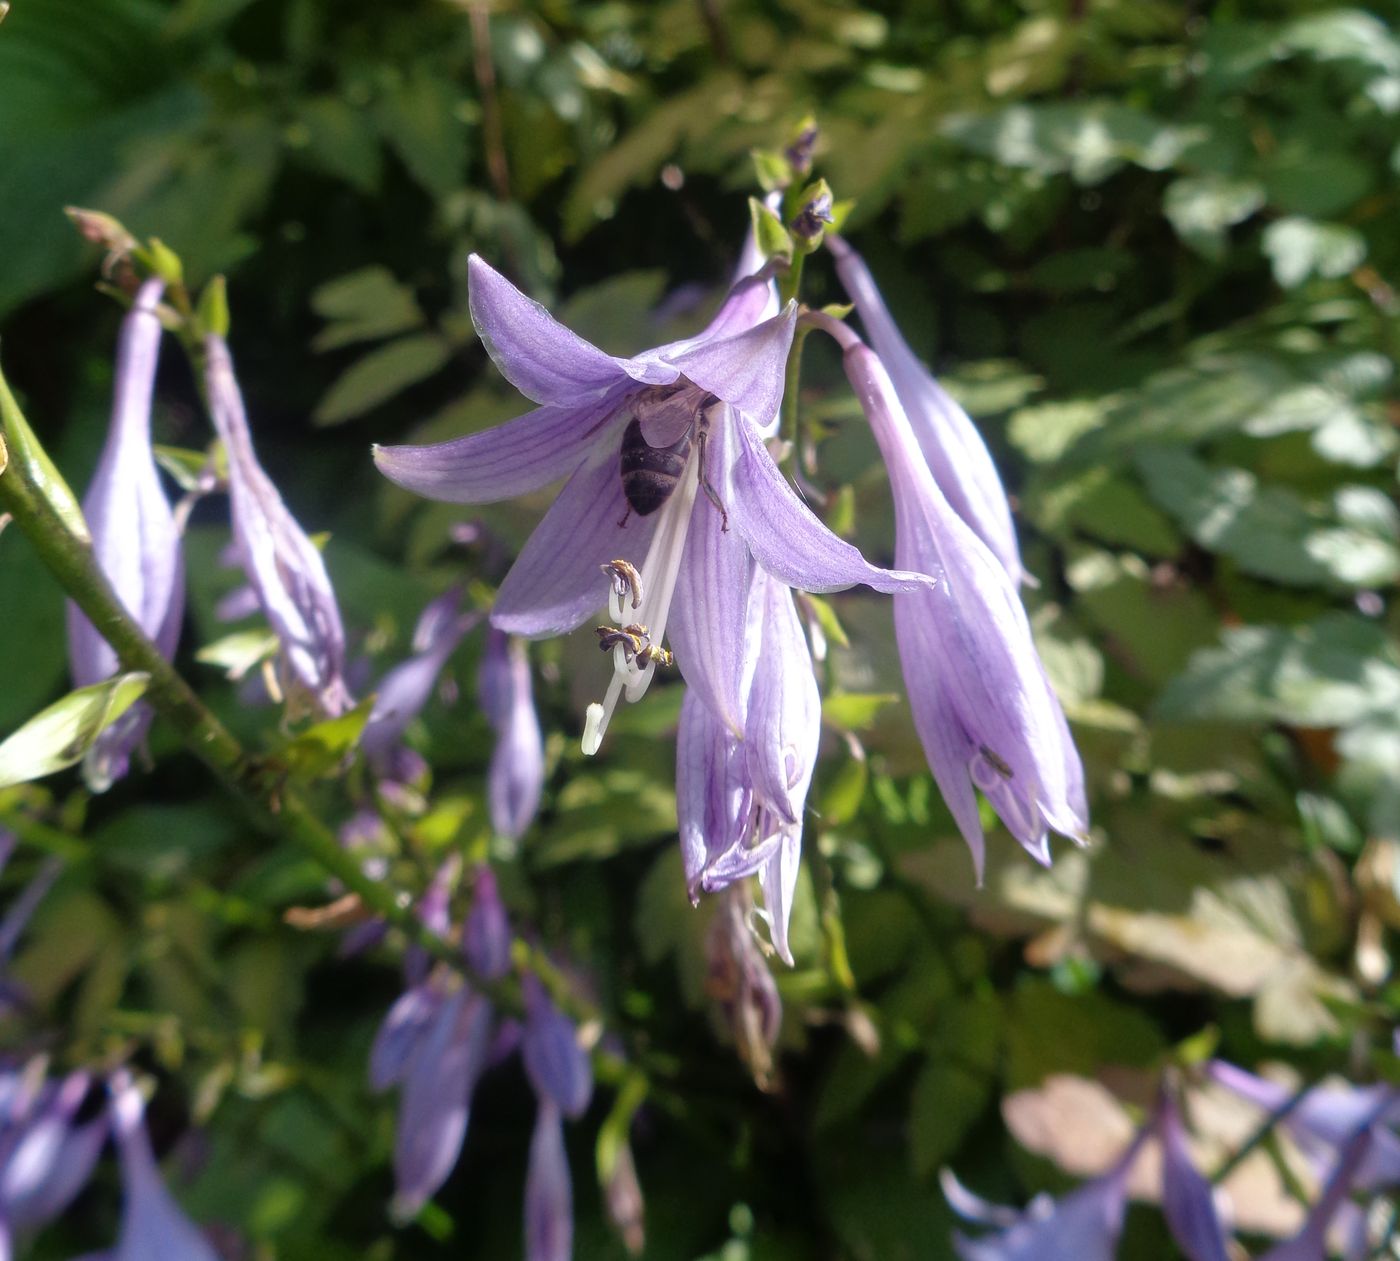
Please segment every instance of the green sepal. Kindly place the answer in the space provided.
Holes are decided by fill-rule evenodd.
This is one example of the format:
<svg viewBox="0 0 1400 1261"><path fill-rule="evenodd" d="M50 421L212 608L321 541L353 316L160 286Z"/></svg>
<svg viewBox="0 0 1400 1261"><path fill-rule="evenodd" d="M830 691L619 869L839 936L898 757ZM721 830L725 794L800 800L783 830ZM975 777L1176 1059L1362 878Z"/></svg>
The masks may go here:
<svg viewBox="0 0 1400 1261"><path fill-rule="evenodd" d="M103 682L75 690L28 721L0 745L0 788L31 781L75 765L84 758L102 732L124 714L145 693L150 675L140 672L118 675Z"/></svg>
<svg viewBox="0 0 1400 1261"><path fill-rule="evenodd" d="M214 335L222 339L227 339L230 326L230 314L228 305L225 276L216 274L205 286L198 300L196 315L200 335Z"/></svg>
<svg viewBox="0 0 1400 1261"><path fill-rule="evenodd" d="M758 248L764 259L779 258L791 259L794 253L794 242L776 213L756 198L750 198L749 202L755 239Z"/></svg>
<svg viewBox="0 0 1400 1261"><path fill-rule="evenodd" d="M5 476L19 477L28 482L60 518L71 533L86 544L92 541L80 504L29 426L10 390L2 372L0 372L0 432L3 436L7 452Z"/></svg>

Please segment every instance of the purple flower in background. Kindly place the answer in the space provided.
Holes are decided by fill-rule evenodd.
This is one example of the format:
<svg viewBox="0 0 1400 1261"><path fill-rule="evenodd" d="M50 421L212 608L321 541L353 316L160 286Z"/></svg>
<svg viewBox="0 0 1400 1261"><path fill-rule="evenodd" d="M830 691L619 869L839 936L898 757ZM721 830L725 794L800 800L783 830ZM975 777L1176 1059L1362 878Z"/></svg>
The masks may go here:
<svg viewBox="0 0 1400 1261"><path fill-rule="evenodd" d="M1015 585L1024 578L1011 512L1004 488L982 436L965 412L939 384L903 339L863 259L842 239L829 233L825 239L836 260L836 270L864 325L871 344L885 366L930 471L954 511L971 527L999 560Z"/></svg>
<svg viewBox="0 0 1400 1261"><path fill-rule="evenodd" d="M1227 1234L1217 1210L1211 1185L1197 1169L1192 1158L1179 1109L1169 1093L1163 1092L1155 1122L1163 1153L1162 1209L1170 1231L1188 1261L1229 1261Z"/></svg>
<svg viewBox="0 0 1400 1261"><path fill-rule="evenodd" d="M93 1082L87 1073L75 1072L57 1082L44 1082L42 1064L36 1061L22 1067L0 1070L0 1257L12 1254L14 1237L28 1234L60 1216L89 1180L106 1137L107 1121L103 1115L79 1124L76 1118Z"/></svg>
<svg viewBox="0 0 1400 1261"><path fill-rule="evenodd" d="M459 612L460 590L453 589L429 603L420 616L413 639L414 655L388 671L379 683L372 709L361 737L361 747L380 777L401 778L398 774L403 735L407 726L427 705L439 676L464 636L476 624L477 616Z"/></svg>
<svg viewBox="0 0 1400 1261"><path fill-rule="evenodd" d="M205 382L213 422L227 453L232 523L239 561L278 640L287 672L309 693L322 713L333 716L344 712L353 702L344 679L344 636L339 610L321 554L288 510L279 493L257 459L242 398L226 343L213 333L205 338Z"/></svg>
<svg viewBox="0 0 1400 1261"><path fill-rule="evenodd" d="M591 1098L593 1083L591 1061L580 1044L573 1022L558 1008L537 977L528 973L522 980L526 1015L523 1033L522 1054L527 1074L537 1096L554 1104L564 1116L575 1120L585 1112Z"/></svg>
<svg viewBox="0 0 1400 1261"><path fill-rule="evenodd" d="M1088 821L1082 766L1064 715L1036 651L1026 614L1006 569L967 523L954 511L930 471L888 374L877 356L845 326L828 320L825 326L843 343L846 372L871 424L889 471L896 510L896 564L942 577L936 589L895 595L894 608L896 634L915 723L932 771L973 856L979 880L984 866L984 838L973 787L982 790L1008 829L1037 860L1049 864L1048 829L1079 840L1087 833Z"/></svg>
<svg viewBox="0 0 1400 1261"><path fill-rule="evenodd" d="M544 782L544 745L534 704L528 656L525 642L493 627L488 632L479 674L479 699L496 736L488 774L488 800L492 826L498 834L515 840L524 834L538 811Z"/></svg>
<svg viewBox="0 0 1400 1261"><path fill-rule="evenodd" d="M789 589L759 569L753 569L748 593L743 642L746 646L740 708L742 739L737 738L695 691L688 693L683 702L677 748L677 797L680 839L687 883L692 899L758 873L775 946L785 962L792 963L787 930L799 862L805 802L815 763L820 734L820 700L809 651Z"/></svg>
<svg viewBox="0 0 1400 1261"><path fill-rule="evenodd" d="M1300 1232L1291 1239L1271 1249L1260 1257L1258 1261L1326 1261L1330 1254L1326 1241L1329 1228L1342 1210L1350 1206L1348 1196L1356 1189L1374 1141L1375 1131L1369 1122L1360 1127L1342 1149L1337 1163L1316 1203L1310 1211ZM1363 1234L1361 1258L1371 1255ZM1380 1121L1378 1112L1371 1121Z"/></svg>
<svg viewBox="0 0 1400 1261"><path fill-rule="evenodd" d="M542 1095L538 1102L535 1128L530 1147L524 1201L525 1261L568 1261L572 1254L573 1217L571 1181L564 1141L561 1109L551 1098Z"/></svg>
<svg viewBox="0 0 1400 1261"><path fill-rule="evenodd" d="M174 654L183 613L184 583L179 529L159 479L152 451L151 407L162 329L156 310L164 287L158 279L143 283L121 329L115 372L114 399L108 436L94 477L82 504L90 527L95 558L122 604L168 660ZM144 738L155 712L144 702L138 702L99 736L85 760L84 774L91 789L101 792L127 773L131 752ZM66 608L71 673L77 687L88 686L112 676L119 668L116 653L71 601Z"/></svg>
<svg viewBox="0 0 1400 1261"><path fill-rule="evenodd" d="M541 407L500 427L434 446L375 448L377 466L392 480L418 493L454 502L492 502L540 489L564 476L569 479L502 583L491 619L499 629L529 637L569 632L608 600L616 628L603 628L603 646L612 652L614 672L602 705L589 706L584 752L595 752L621 694L637 701L650 684L667 632L684 678L737 736L742 730L740 701L747 572L754 560L782 583L808 590L830 590L862 583L890 592L926 584L921 575L895 575L868 565L855 548L836 537L803 505L769 456L759 431L778 411L796 310L758 322L772 294L767 279L754 276L736 285L710 325L700 335L626 359L609 356L560 325L477 256L470 261L470 305L476 328L501 373Z"/></svg>
<svg viewBox="0 0 1400 1261"><path fill-rule="evenodd" d="M1142 1130L1113 1168L1057 1201L1039 1195L1022 1214L986 1203L962 1188L950 1174L944 1172L944 1190L953 1209L966 1219L999 1227L998 1232L975 1240L955 1234L954 1247L962 1261L1113 1261L1126 1210L1128 1174L1150 1130Z"/></svg>
<svg viewBox="0 0 1400 1261"><path fill-rule="evenodd" d="M105 1261L218 1261L217 1253L194 1223L184 1214L166 1188L156 1165L144 1122L144 1102L137 1088L123 1072L111 1079L112 1100L109 1111L120 1160L124 1198L123 1214L116 1249L104 1255Z"/></svg>

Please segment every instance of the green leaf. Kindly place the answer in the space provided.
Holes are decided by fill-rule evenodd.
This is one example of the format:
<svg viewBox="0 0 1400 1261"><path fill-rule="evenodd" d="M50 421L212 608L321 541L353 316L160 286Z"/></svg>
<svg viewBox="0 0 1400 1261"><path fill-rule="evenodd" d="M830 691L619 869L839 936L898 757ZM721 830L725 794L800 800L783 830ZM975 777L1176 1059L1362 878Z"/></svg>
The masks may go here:
<svg viewBox="0 0 1400 1261"><path fill-rule="evenodd" d="M1180 178L1169 185L1164 195L1163 212L1183 241L1211 260L1218 261L1225 256L1228 229L1246 220L1266 203L1265 189L1255 181L1216 174Z"/></svg>
<svg viewBox="0 0 1400 1261"><path fill-rule="evenodd" d="M910 1157L916 1177L925 1178L935 1172L958 1148L989 1102L992 1094L992 1082L989 1077L952 1063L931 1059L926 1063L915 1084L911 1101L909 1128Z"/></svg>
<svg viewBox="0 0 1400 1261"><path fill-rule="evenodd" d="M203 647L196 654L196 660L223 669L230 680L241 680L255 665L277 654L279 642L275 633L263 628L253 628L234 632Z"/></svg>
<svg viewBox="0 0 1400 1261"><path fill-rule="evenodd" d="M827 724L840 730L855 731L866 729L872 725L881 710L887 705L899 703L901 697L894 693L865 694L851 693L841 693L824 698L822 709L822 718Z"/></svg>
<svg viewBox="0 0 1400 1261"><path fill-rule="evenodd" d="M401 338L373 350L350 366L329 389L316 408L313 418L318 425L333 425L360 416L437 372L450 358L453 349L445 339L434 333L424 333Z"/></svg>
<svg viewBox="0 0 1400 1261"><path fill-rule="evenodd" d="M308 780L325 776L339 769L357 745L373 707L373 696L366 698L351 710L336 717L318 722L305 729L274 751L270 758L293 777Z"/></svg>
<svg viewBox="0 0 1400 1261"><path fill-rule="evenodd" d="M425 320L412 290L398 281L388 269L381 266L369 266L324 283L312 292L311 301L313 309L331 324L312 341L313 350L324 351L338 348L357 341L378 339L420 327Z"/></svg>
<svg viewBox="0 0 1400 1261"><path fill-rule="evenodd" d="M1355 229L1344 225L1318 222L1297 216L1290 216L1271 223L1263 235L1263 248L1271 263L1276 281L1282 288L1294 288L1313 276L1336 278L1348 274L1365 259L1367 251L1366 239Z"/></svg>
<svg viewBox="0 0 1400 1261"><path fill-rule="evenodd" d="M381 133L389 146L395 150L417 182L434 197L445 197L464 183L468 150L467 131L460 108L463 98L460 88L419 66L387 86L378 114Z"/></svg>
<svg viewBox="0 0 1400 1261"><path fill-rule="evenodd" d="M80 762L101 733L125 713L144 693L149 680L149 674L135 672L115 676L107 681L76 690L40 713L0 744L0 787L7 787L49 775Z"/></svg>

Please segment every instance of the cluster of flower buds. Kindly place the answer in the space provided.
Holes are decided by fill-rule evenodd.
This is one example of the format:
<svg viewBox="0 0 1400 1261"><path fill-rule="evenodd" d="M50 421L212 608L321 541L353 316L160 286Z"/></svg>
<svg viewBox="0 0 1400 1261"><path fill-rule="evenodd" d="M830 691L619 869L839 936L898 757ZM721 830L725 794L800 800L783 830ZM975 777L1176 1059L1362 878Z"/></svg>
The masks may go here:
<svg viewBox="0 0 1400 1261"><path fill-rule="evenodd" d="M1117 1252L1128 1201L1129 1177L1145 1147L1155 1142L1160 1149L1162 1211L1170 1234L1187 1261L1227 1261L1236 1254L1221 1196L1194 1163L1182 1114L1174 1097L1164 1088L1151 1116L1109 1170L1058 1201L1040 1195L1022 1212L983 1202L944 1172L944 1190L954 1210L967 1221L995 1228L981 1238L955 1237L955 1248L963 1261L1111 1261ZM1400 1122L1400 1089L1390 1086L1319 1086L1299 1095L1227 1063L1209 1064L1207 1075L1263 1110L1265 1120L1275 1116L1311 1162L1321 1188L1298 1233L1260 1255L1259 1261L1327 1261L1336 1243L1346 1261L1362 1261L1375 1255L1367 1215L1353 1197L1378 1197L1400 1188L1400 1139L1393 1128Z"/></svg>
<svg viewBox="0 0 1400 1261"><path fill-rule="evenodd" d="M406 960L408 987L387 1014L374 1043L369 1070L371 1085L379 1091L397 1085L401 1092L395 1153L396 1215L412 1218L442 1185L456 1163L466 1138L473 1095L481 1074L518 1050L539 1104L525 1187L525 1232L527 1261L566 1261L572 1251L572 1190L562 1130L564 1118L576 1119L586 1110L592 1095L592 1067L573 1024L534 975L523 976L524 1021L499 1014L489 998L445 965L432 968L421 952L410 952ZM502 979L512 968L510 926L489 866L476 870L472 906L462 927L461 950L474 975L487 982ZM441 936L447 936L447 879L438 879L418 909L426 925Z"/></svg>

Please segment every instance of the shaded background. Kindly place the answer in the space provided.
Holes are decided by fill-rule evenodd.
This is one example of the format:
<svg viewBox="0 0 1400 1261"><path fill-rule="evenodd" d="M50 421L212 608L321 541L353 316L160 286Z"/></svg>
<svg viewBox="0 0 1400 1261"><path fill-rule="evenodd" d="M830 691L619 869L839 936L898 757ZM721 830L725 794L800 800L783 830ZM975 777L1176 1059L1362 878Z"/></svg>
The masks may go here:
<svg viewBox="0 0 1400 1261"><path fill-rule="evenodd" d="M1400 663L1391 598L1400 563L1395 491L1400 59L1396 5L1102 0L855 4L811 0L484 4L307 0L16 0L0 31L0 328L7 374L75 485L85 484L104 434L118 306L92 290L101 260L60 214L67 202L101 208L180 252L193 283L228 274L234 349L262 458L307 529L322 532L356 654L380 671L404 654L420 605L462 576L485 598L545 500L471 514L392 493L371 470L368 443L445 438L524 410L491 370L465 316L465 258L477 250L609 351L634 351L703 320L739 252L756 147L780 147L809 110L823 126L818 160L911 342L982 424L1020 509L1034 624L1088 764L1098 844L1041 874L999 833L982 892L924 766L902 702L887 605L855 593L832 601L851 638L828 662L827 726L809 834L834 871L855 988L835 962L804 882L779 1071L761 1092L733 1052L704 983L704 912L686 907L674 837L672 686L619 717L604 756L586 764L576 750L582 707L605 677L586 633L535 651L551 771L542 818L516 852L495 849L513 908L585 969L625 1043L673 1057L669 1105L644 1108L634 1142L649 1209L650 1258L948 1257L941 1165L998 1200L1062 1187L1096 1132L1086 1109L1055 1145L1033 1138L1054 1075L1105 1072L1121 1098L1141 1100L1168 1050L1206 1030L1229 1059L1364 1075L1400 1000L1390 973L1400 857ZM331 937L285 929L281 909L326 900L319 873L247 832L157 728L155 770L90 800L70 777L0 794L0 814L70 860L12 969L36 999L16 1042L44 1030L60 1063L131 1054L163 1080L152 1121L182 1199L200 1220L232 1227L249 1257L515 1256L531 1102L514 1067L484 1081L462 1165L419 1223L395 1232L386 1216L393 1103L367 1095L364 1055L399 982L393 953L342 963ZM434 704L413 737L435 765L435 792L398 872L409 884L448 848L480 853L490 840L480 791L491 738L472 696L478 642L470 639L452 666L462 699ZM877 560L890 556L889 492L836 361L813 353L803 383L829 519ZM13 530L0 540L0 734L65 689L60 602ZM181 664L239 732L266 746L274 727L193 651L220 636L222 506L207 504L190 534L192 605ZM606 1090L571 1135L580 1258L624 1256L605 1226L591 1169ZM117 1199L109 1171L32 1255L66 1257L112 1238ZM173 343L162 368L157 440L202 449L211 435ZM1132 1215L1125 1256L1172 1257L1155 1212ZM808 267L812 302L840 297L821 258ZM446 531L482 520L496 542L462 548Z"/></svg>

